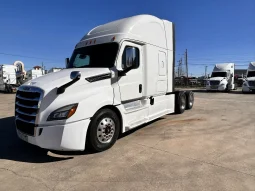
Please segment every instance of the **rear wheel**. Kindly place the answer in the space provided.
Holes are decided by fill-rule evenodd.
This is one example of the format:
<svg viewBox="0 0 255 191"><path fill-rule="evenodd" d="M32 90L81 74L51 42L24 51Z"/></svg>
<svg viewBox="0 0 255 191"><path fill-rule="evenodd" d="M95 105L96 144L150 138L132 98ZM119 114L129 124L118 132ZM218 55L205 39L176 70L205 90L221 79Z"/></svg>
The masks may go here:
<svg viewBox="0 0 255 191"><path fill-rule="evenodd" d="M234 87L235 85L234 90L237 90L238 84L236 83L235 82Z"/></svg>
<svg viewBox="0 0 255 191"><path fill-rule="evenodd" d="M120 129L120 121L116 113L109 109L102 109L97 112L92 119L91 123L90 123L87 135L87 142L90 149L97 152L103 151L108 149L112 147L116 141L118 137Z"/></svg>
<svg viewBox="0 0 255 191"><path fill-rule="evenodd" d="M176 94L175 105L175 112L176 114L180 114L184 112L186 107L186 96L184 92L179 92Z"/></svg>
<svg viewBox="0 0 255 191"><path fill-rule="evenodd" d="M191 91L187 91L186 93L185 91L186 97L186 107L187 111L188 109L192 109L192 108L194 104L194 93Z"/></svg>
<svg viewBox="0 0 255 191"><path fill-rule="evenodd" d="M225 92L229 92L229 87L227 83L225 90Z"/></svg>
<svg viewBox="0 0 255 191"><path fill-rule="evenodd" d="M5 92L8 93L13 93L12 86L8 84L5 84Z"/></svg>

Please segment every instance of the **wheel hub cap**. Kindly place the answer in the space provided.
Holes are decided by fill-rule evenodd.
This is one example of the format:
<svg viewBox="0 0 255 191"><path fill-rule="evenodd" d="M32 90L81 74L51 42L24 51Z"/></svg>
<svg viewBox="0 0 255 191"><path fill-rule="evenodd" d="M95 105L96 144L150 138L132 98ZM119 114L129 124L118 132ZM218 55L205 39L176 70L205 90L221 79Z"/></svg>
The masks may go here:
<svg viewBox="0 0 255 191"><path fill-rule="evenodd" d="M98 125L97 130L97 138L99 142L104 143L109 143L112 139L115 132L115 124L113 120L114 119L108 118L103 118Z"/></svg>

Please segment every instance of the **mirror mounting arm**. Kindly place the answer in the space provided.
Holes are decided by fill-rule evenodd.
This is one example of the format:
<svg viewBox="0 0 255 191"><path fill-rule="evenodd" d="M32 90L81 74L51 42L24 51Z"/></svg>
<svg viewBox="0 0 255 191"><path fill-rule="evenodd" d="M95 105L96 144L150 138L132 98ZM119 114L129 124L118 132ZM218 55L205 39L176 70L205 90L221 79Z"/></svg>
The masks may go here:
<svg viewBox="0 0 255 191"><path fill-rule="evenodd" d="M58 88L57 89L57 95L60 94L64 93L66 88L77 82L79 79L80 81L81 76L80 72L76 71L72 71L74 72L71 72L70 77L72 80L69 82L63 85Z"/></svg>
<svg viewBox="0 0 255 191"><path fill-rule="evenodd" d="M127 73L135 67L130 67L126 69L121 71L118 71L118 76L125 76L126 74Z"/></svg>

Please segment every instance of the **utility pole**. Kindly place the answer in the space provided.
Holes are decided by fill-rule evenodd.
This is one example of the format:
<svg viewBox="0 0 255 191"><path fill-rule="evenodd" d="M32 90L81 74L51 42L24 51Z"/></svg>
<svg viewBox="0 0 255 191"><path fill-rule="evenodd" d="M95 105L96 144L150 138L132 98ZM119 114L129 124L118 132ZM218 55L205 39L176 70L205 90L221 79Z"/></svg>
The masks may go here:
<svg viewBox="0 0 255 191"><path fill-rule="evenodd" d="M177 75L179 78L180 76L180 60L178 60Z"/></svg>
<svg viewBox="0 0 255 191"><path fill-rule="evenodd" d="M179 64L180 72L180 76L182 76L182 59L181 57Z"/></svg>
<svg viewBox="0 0 255 191"><path fill-rule="evenodd" d="M207 78L207 66L205 66L205 78Z"/></svg>
<svg viewBox="0 0 255 191"><path fill-rule="evenodd" d="M43 62L42 63L42 76L43 74L44 67Z"/></svg>
<svg viewBox="0 0 255 191"><path fill-rule="evenodd" d="M185 59L186 71L187 79L186 83L187 83L186 85L188 85L188 55L187 50L186 48L185 53Z"/></svg>

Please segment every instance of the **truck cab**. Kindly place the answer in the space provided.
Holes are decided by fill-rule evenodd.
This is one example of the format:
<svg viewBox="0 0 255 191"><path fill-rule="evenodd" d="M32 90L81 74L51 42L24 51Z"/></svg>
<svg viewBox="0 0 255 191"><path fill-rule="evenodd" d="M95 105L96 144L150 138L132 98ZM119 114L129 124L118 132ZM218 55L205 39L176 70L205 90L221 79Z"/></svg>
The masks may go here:
<svg viewBox="0 0 255 191"><path fill-rule="evenodd" d="M175 44L173 23L150 15L139 15L115 21L96 27L90 31L77 43L70 59L66 58L66 69L31 80L20 87L16 95L16 105L15 112L17 133L20 138L25 141L43 148L58 150L84 150L85 146L97 151L102 151L110 148L115 142L120 134L169 113L183 113L185 109L192 109L194 98L192 92L176 92L174 88L174 58Z"/></svg>
<svg viewBox="0 0 255 191"><path fill-rule="evenodd" d="M212 72L211 76L209 80L207 80L206 89L208 91L214 90L219 91L228 91L232 90L236 88L234 82L234 63L224 63L222 64L216 64Z"/></svg>
<svg viewBox="0 0 255 191"><path fill-rule="evenodd" d="M255 92L255 62L251 62L248 67L247 73L242 86L242 92L245 93L251 92Z"/></svg>

